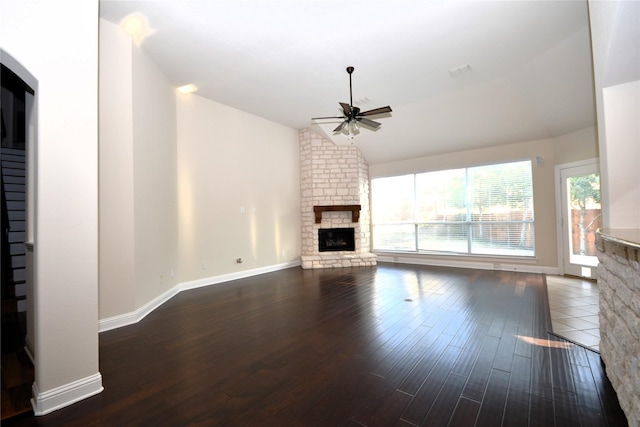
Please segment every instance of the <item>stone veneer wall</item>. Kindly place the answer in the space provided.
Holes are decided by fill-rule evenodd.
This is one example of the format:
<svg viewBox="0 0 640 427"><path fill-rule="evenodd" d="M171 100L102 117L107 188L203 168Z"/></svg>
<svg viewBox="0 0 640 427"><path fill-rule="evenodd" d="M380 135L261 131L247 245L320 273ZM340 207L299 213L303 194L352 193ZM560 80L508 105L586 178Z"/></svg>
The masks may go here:
<svg viewBox="0 0 640 427"><path fill-rule="evenodd" d="M368 164L357 148L353 145L339 146L308 129L299 131L300 151L301 183L302 262L302 268L327 268L357 266L376 266L376 256L370 253L370 217ZM318 228L346 228L355 227L355 251L318 252ZM321 224L315 224L314 205L361 205L359 222L353 223L351 219L351 212L323 212Z"/></svg>
<svg viewBox="0 0 640 427"><path fill-rule="evenodd" d="M616 391L618 399L630 426L640 426L640 256L640 249L614 240L610 240L598 233L596 242L598 253L599 264L597 269L598 277L600 312L599 316L600 326L600 349L601 357L606 367L606 373Z"/></svg>

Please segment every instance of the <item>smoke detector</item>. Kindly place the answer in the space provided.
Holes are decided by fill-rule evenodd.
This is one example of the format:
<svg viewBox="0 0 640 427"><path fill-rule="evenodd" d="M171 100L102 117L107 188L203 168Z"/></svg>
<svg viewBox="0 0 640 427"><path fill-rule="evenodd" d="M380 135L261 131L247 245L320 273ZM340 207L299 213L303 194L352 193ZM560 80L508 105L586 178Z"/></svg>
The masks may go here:
<svg viewBox="0 0 640 427"><path fill-rule="evenodd" d="M449 74L453 77L456 77L471 71L471 68L469 64L465 64L457 67L455 67L449 70Z"/></svg>

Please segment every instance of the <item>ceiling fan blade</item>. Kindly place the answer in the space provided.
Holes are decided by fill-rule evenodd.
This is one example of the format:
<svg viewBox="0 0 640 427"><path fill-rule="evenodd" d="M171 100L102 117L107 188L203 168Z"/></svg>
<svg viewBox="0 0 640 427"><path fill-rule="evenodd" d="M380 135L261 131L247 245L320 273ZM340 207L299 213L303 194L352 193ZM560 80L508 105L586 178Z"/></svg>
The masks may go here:
<svg viewBox="0 0 640 427"><path fill-rule="evenodd" d="M344 119L344 117L342 116L334 116L330 117L320 117L312 118L311 120L329 119Z"/></svg>
<svg viewBox="0 0 640 427"><path fill-rule="evenodd" d="M361 123L367 126L374 128L378 128L381 124L377 122L368 119L362 118L357 118L356 120Z"/></svg>
<svg viewBox="0 0 640 427"><path fill-rule="evenodd" d="M358 116L366 116L380 114L389 112L393 112L390 106L386 106L380 108L374 109L359 113Z"/></svg>
<svg viewBox="0 0 640 427"><path fill-rule="evenodd" d="M348 117L351 111L351 106L348 104L340 102L339 104L340 104L343 110L345 117Z"/></svg>
<svg viewBox="0 0 640 427"><path fill-rule="evenodd" d="M336 128L335 128L333 132L338 132L342 131L342 129L346 126L348 122L345 120Z"/></svg>

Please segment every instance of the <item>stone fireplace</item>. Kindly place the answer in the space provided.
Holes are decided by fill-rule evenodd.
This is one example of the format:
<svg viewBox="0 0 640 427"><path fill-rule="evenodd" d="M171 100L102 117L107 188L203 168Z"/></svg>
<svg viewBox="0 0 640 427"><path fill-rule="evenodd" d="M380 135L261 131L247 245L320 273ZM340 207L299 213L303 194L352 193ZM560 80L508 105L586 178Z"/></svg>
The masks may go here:
<svg viewBox="0 0 640 427"><path fill-rule="evenodd" d="M376 265L376 256L370 252L370 222L368 165L358 149L353 145L339 146L308 129L299 132L300 150L302 246L302 268L309 269ZM329 250L320 250L320 230L331 233L345 229L353 229L353 247L333 247Z"/></svg>

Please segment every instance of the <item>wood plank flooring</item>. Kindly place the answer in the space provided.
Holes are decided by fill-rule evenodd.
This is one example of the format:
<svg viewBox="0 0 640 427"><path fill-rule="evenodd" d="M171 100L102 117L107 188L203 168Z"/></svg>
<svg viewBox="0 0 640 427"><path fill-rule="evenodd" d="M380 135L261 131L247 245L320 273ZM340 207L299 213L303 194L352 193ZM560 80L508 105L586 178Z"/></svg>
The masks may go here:
<svg viewBox="0 0 640 427"><path fill-rule="evenodd" d="M4 424L6 419L19 415L32 413L32 408L30 402L34 377L34 370L32 362L24 349L24 338L26 334L26 312L15 312L7 314L2 312L0 380L1 384L1 391L0 424Z"/></svg>
<svg viewBox="0 0 640 427"><path fill-rule="evenodd" d="M100 365L105 392L46 416L17 419L8 426L350 426L623 426L627 425L598 354L549 334L549 315L544 276L535 274L384 264L375 267L322 270L291 269L180 293L137 324L100 334Z"/></svg>

